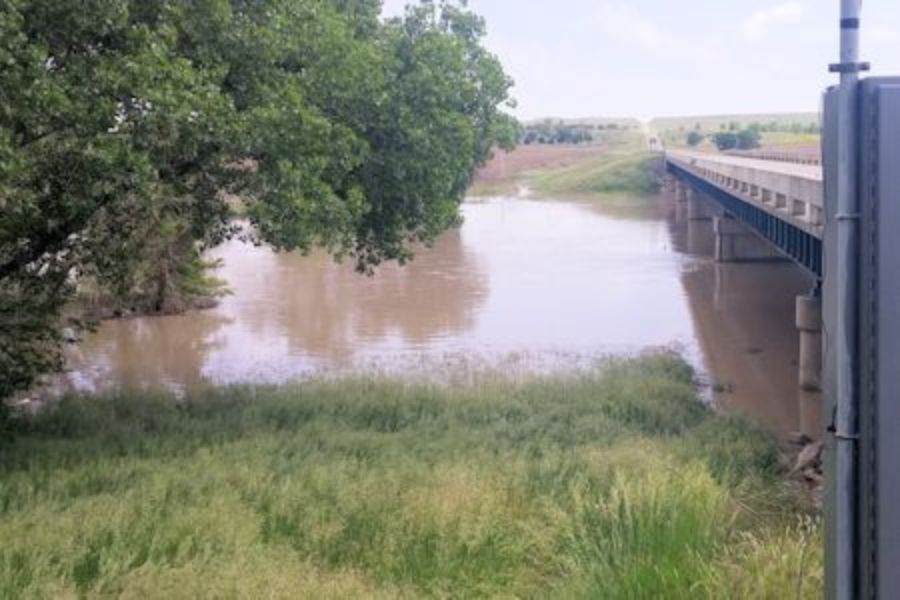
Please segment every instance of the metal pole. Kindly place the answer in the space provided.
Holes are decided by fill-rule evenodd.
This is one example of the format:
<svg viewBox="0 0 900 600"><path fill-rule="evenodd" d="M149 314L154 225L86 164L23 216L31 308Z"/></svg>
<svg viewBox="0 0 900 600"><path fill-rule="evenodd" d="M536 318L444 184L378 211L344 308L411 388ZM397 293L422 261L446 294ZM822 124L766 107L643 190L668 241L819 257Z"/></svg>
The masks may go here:
<svg viewBox="0 0 900 600"><path fill-rule="evenodd" d="M835 449L835 536L835 600L850 600L856 596L858 575L857 552L857 510L856 501L858 481L857 463L858 457L857 339L858 321L858 246L859 208L857 179L858 133L856 102L859 72L866 67L859 63L859 27L862 0L841 0L841 17L840 64L831 66L832 71L840 72L839 111L837 136L838 152L837 197L837 238L836 259L837 295L836 301L837 319L835 336L837 396L833 429Z"/></svg>

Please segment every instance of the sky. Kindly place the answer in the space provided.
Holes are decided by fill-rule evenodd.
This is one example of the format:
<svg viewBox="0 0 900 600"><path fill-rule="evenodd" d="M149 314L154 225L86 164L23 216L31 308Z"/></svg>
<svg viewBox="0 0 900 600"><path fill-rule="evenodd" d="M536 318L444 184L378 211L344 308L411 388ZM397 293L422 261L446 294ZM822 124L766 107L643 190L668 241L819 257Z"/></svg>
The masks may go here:
<svg viewBox="0 0 900 600"><path fill-rule="evenodd" d="M838 59L839 0L469 0L469 8L487 19L487 47L498 56L516 83L513 94L519 104L513 112L523 120L547 117L636 117L793 112L817 112L822 89L838 80L826 67ZM900 75L900 0L863 0L862 59L872 63L874 75ZM384 15L400 15L407 0L384 0Z"/></svg>

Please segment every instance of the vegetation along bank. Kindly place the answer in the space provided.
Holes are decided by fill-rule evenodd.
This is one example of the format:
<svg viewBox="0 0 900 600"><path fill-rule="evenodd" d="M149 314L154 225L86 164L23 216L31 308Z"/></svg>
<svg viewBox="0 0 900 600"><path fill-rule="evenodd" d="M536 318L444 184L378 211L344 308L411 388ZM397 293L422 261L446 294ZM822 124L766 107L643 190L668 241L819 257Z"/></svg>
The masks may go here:
<svg viewBox="0 0 900 600"><path fill-rule="evenodd" d="M53 410L17 420L0 453L0 598L106 596L141 598L286 597L426 597L743 598L821 597L821 533L813 513L783 478L773 439L741 418L715 414L697 397L691 369L673 355L614 360L595 371L575 375L535 377L516 382L490 373L453 387L393 381L374 376L273 387L233 387L191 392L182 401L164 393L68 397Z"/></svg>

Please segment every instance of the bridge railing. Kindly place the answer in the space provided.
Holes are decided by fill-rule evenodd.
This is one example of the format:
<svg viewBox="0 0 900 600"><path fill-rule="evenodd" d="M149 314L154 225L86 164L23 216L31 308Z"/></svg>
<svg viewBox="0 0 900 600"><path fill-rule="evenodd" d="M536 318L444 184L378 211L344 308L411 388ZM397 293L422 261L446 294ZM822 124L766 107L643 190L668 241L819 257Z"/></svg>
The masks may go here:
<svg viewBox="0 0 900 600"><path fill-rule="evenodd" d="M821 158L819 154L815 152L791 151L763 150L731 150L724 153L731 156L763 160L811 165L817 166L821 165Z"/></svg>
<svg viewBox="0 0 900 600"><path fill-rule="evenodd" d="M817 166L686 151L667 151L666 159L687 170L746 202L750 203L805 231L821 238L824 230L824 198L821 167Z"/></svg>

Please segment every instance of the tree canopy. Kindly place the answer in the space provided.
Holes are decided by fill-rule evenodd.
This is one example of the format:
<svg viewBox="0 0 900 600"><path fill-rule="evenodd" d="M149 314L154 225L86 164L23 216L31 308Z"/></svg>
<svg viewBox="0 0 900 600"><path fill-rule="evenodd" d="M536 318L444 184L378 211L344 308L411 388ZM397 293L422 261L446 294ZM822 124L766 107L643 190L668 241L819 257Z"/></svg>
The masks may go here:
<svg viewBox="0 0 900 600"><path fill-rule="evenodd" d="M687 144L691 146L697 146L705 140L705 136L696 129L689 132L686 139Z"/></svg>
<svg viewBox="0 0 900 600"><path fill-rule="evenodd" d="M379 0L0 0L0 398L31 384L36 374L60 366L60 332L65 320L80 324L70 300L88 286L141 311L167 311L172 298L198 293L203 275L202 252L234 234L233 218L236 207L252 224L253 237L279 250L304 250L323 245L336 256L353 258L362 271L386 260L408 260L412 242L427 242L458 221L458 206L476 168L488 159L493 146L511 147L518 130L506 112L511 84L497 59L483 48L484 22L459 2L424 0L408 9L403 17L381 21Z"/></svg>
<svg viewBox="0 0 900 600"><path fill-rule="evenodd" d="M735 132L720 132L713 135L712 138L719 150L723 151L735 149L742 150L748 150L760 147L761 133L755 128L751 127Z"/></svg>

